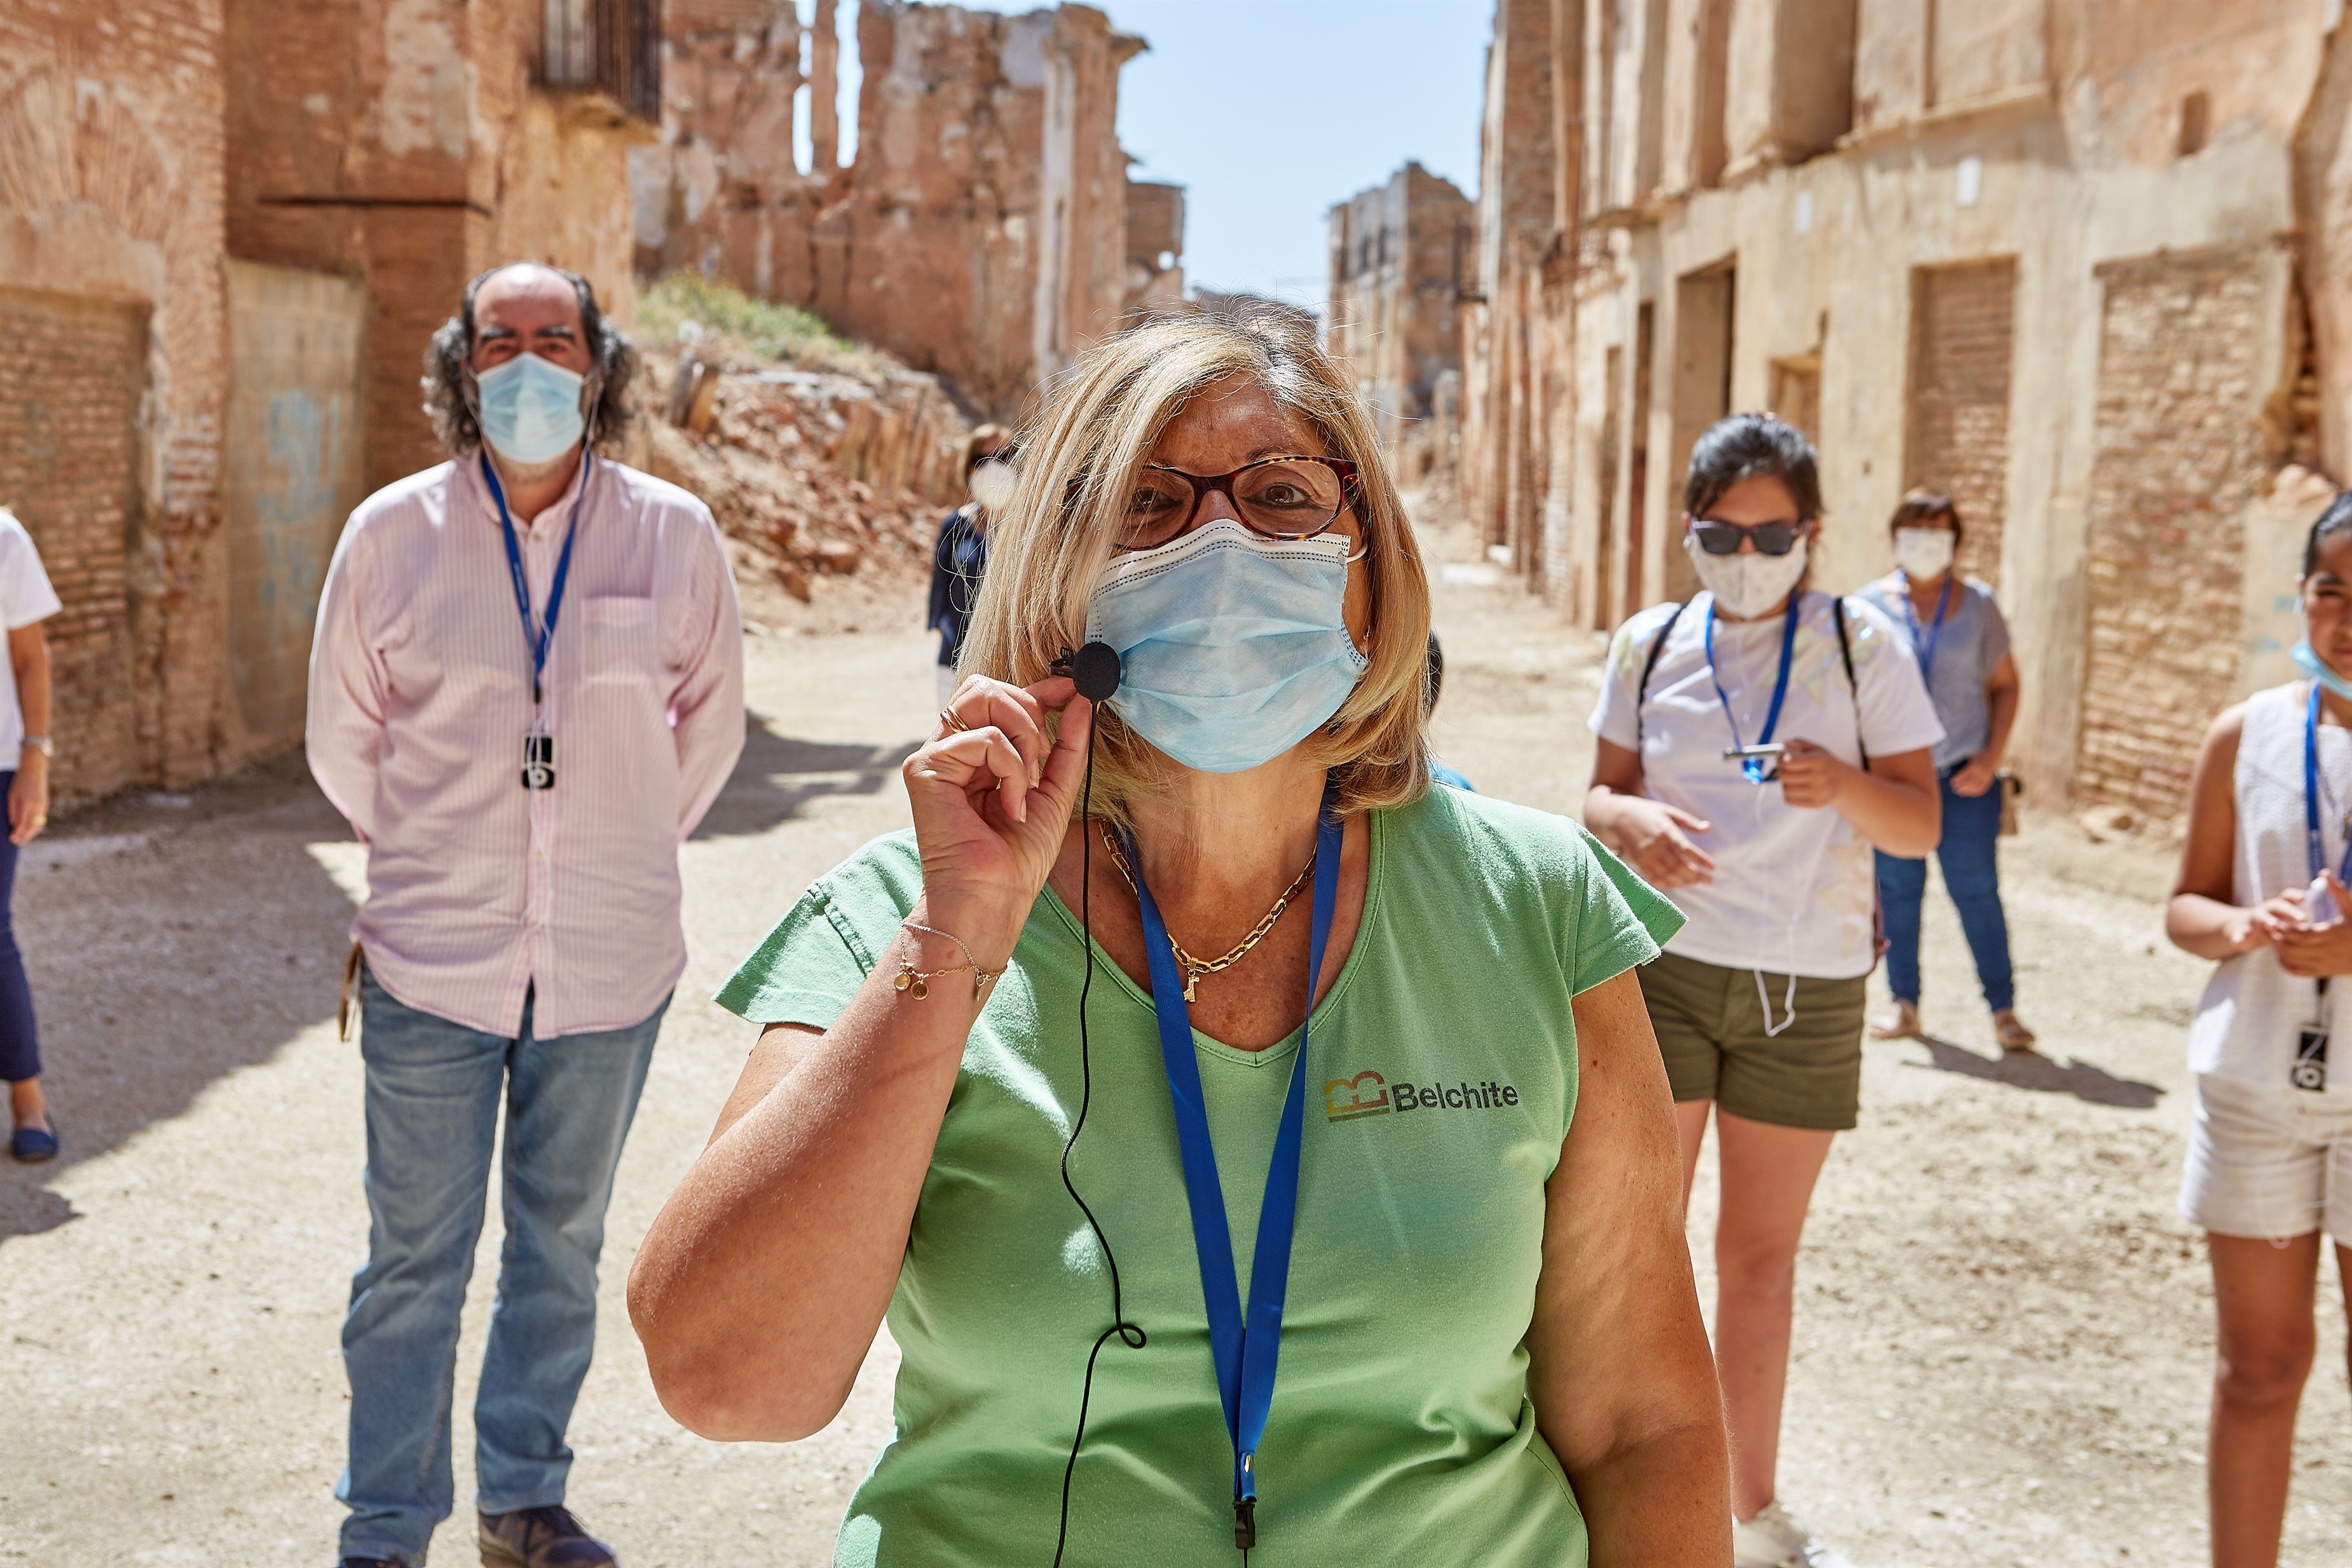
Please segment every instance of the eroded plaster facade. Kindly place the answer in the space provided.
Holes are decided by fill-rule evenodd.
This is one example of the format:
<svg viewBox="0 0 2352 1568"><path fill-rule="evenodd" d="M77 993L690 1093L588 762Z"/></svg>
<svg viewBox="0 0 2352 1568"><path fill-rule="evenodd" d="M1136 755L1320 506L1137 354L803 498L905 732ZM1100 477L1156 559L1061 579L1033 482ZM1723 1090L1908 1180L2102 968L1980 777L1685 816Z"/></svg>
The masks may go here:
<svg viewBox="0 0 2352 1568"><path fill-rule="evenodd" d="M1129 236L1127 160L1114 134L1119 68L1145 45L1113 29L1100 10L1071 4L1012 16L945 5L879 3L859 6L856 35L863 72L856 110L856 153L844 168L814 116L835 101L832 6L819 6L804 83L794 7L786 0L667 0L664 22L673 66L666 87L660 138L631 161L641 273L690 266L762 297L813 308L836 329L940 376L977 409L1014 414L1034 387L1136 306L1181 290L1181 195L1174 230L1139 275ZM790 130L794 96L811 95L811 168L799 167ZM1139 199L1163 213L1168 202L1151 187Z"/></svg>
<svg viewBox="0 0 2352 1568"><path fill-rule="evenodd" d="M1459 381L1461 337L1456 319L1459 298L1477 274L1476 209L1453 183L1410 162L1388 181L1332 207L1328 215L1330 257L1328 345L1354 370L1356 384L1400 476L1409 485L1424 476L1441 455L1444 435L1434 423L1441 382L1450 374Z"/></svg>
<svg viewBox="0 0 2352 1568"><path fill-rule="evenodd" d="M1696 434L1727 411L1771 407L1806 428L1820 447L1828 519L1815 580L1844 590L1889 569L1885 518L1910 485L1953 490L1971 527L1962 565L1996 586L2013 627L2025 698L2011 752L2037 803L2118 802L2161 821L2176 812L2203 725L2241 693L2284 677L2294 546L2352 450L2352 65L2330 0L2255 0L2226 6L2137 5L2128 0L1501 0L1488 101L1483 224L1517 245L1487 260L1486 300L1465 308L1465 491L1488 531L1575 623L1599 629L1693 585L1679 549L1681 477ZM1538 187L1556 198L1539 243L1526 218Z"/></svg>

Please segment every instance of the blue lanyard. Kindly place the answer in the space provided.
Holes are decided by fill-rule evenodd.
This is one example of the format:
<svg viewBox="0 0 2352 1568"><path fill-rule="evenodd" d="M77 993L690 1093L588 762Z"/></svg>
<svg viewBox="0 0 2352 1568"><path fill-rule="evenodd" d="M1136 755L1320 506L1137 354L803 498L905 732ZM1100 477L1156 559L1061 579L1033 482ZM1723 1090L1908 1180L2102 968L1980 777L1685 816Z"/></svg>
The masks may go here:
<svg viewBox="0 0 2352 1568"><path fill-rule="evenodd" d="M2316 738L2321 706L2321 685L2315 679L2307 707L2304 756L2307 862L2311 878L2317 879L2325 863L2324 846L2319 810L2319 776ZM2352 841L2347 841L2345 856L2337 873L2340 881L2352 882Z"/></svg>
<svg viewBox="0 0 2352 1568"><path fill-rule="evenodd" d="M1775 683L1763 727L1758 738L1758 745L1770 744L1790 680L1794 643L1800 612L1802 590L1791 591L1788 604ZM1704 645L1710 679L1731 731L1735 747L1742 745L1738 726L1717 672L1712 644L1716 621L1716 603L1711 595L1704 632ZM1767 768L1763 758L1742 758L1742 771L1751 783L1766 783Z"/></svg>
<svg viewBox="0 0 2352 1568"><path fill-rule="evenodd" d="M1950 599L1952 581L1948 570L1938 596L1934 621L1923 645L1921 629L1908 590L1906 577L1905 590L1900 595L1911 640L1914 645L1924 683L1929 677Z"/></svg>
<svg viewBox="0 0 2352 1568"><path fill-rule="evenodd" d="M1308 1042L1306 1021L1284 1102L1261 1207L1245 1321L1242 1312L1231 1239L1183 988L1163 920L1144 882L1141 860L1129 834L1125 849L1135 876L1150 971L1152 995L1172 1103L1220 1396L1233 1448L1236 1545L1255 1545L1255 1454L1271 1411L1297 1209ZM1310 1019L1335 905L1343 833L1327 786L1317 841L1307 990Z"/></svg>
<svg viewBox="0 0 2352 1568"><path fill-rule="evenodd" d="M593 453L583 452L580 487L552 580L543 622L534 623L528 582L508 504L487 454L480 456L481 472L499 509L506 556L528 648L532 659L532 694L535 706L542 700L543 673L566 584L581 508L584 504L593 475Z"/></svg>

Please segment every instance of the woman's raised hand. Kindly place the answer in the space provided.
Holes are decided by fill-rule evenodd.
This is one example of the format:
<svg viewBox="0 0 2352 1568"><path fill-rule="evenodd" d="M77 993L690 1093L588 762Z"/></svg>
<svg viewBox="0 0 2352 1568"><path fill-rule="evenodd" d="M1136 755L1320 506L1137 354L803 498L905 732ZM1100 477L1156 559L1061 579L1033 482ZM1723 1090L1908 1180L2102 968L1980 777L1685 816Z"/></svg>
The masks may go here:
<svg viewBox="0 0 2352 1568"><path fill-rule="evenodd" d="M1712 824L1694 814L1661 801L1629 796L1623 799L1618 851L1649 883L1663 890L1711 882L1716 862L1686 835L1708 831Z"/></svg>
<svg viewBox="0 0 2352 1568"><path fill-rule="evenodd" d="M1077 695L1070 678L1058 676L1024 687L979 675L965 677L941 716L937 733L905 761L901 771L909 795L924 878L926 921L970 944L982 967L996 968L1008 957L1055 861L1083 779L1093 704ZM1046 715L1058 707L1062 716L1057 734L1048 735Z"/></svg>

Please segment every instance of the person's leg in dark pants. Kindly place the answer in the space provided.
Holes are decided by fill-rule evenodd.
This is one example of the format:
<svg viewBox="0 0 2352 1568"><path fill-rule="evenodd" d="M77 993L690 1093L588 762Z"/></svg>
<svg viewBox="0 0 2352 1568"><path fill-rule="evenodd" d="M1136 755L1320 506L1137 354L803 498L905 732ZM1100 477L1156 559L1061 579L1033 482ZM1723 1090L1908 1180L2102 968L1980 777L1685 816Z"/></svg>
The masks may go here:
<svg viewBox="0 0 2352 1568"><path fill-rule="evenodd" d="M1876 1038L1903 1038L1917 1033L1917 1005L1922 990L1919 963L1922 905L1927 877L1926 860L1897 857L1874 851L1883 930L1889 946L1885 956L1888 985L1895 1000L1894 1014L1873 1024L1870 1032Z"/></svg>
<svg viewBox="0 0 2352 1568"><path fill-rule="evenodd" d="M2013 977L2006 921L2000 896L1997 860L2000 810L2000 785L1975 798L1955 793L1947 780L1943 788L1943 830L1937 855L1945 883L1957 909L1989 1007L1997 1014L2007 1012L2014 1006Z"/></svg>
<svg viewBox="0 0 2352 1568"><path fill-rule="evenodd" d="M529 1011L512 1058L503 1165L502 1218L505 1231L497 1296L475 1412L479 1511L488 1515L562 1503L572 1455L564 1433L593 1352L596 1315L597 1266L615 1168L645 1082L665 1004L649 1018L626 1029L539 1040L532 1033Z"/></svg>
<svg viewBox="0 0 2352 1568"><path fill-rule="evenodd" d="M363 973L361 985L362 1052L366 1070L367 1196L371 1218L368 1261L354 1279L341 1340L352 1392L348 1463L335 1493L351 1510L341 1530L341 1555L422 1563L435 1526L452 1511L451 1410L460 1314L483 1219L498 1112L511 1041L404 1006Z"/></svg>
<svg viewBox="0 0 2352 1568"><path fill-rule="evenodd" d="M0 1081L9 1084L13 1127L50 1131L40 1079L42 1069L37 1026L28 981L13 928L13 887L19 851L5 831L0 831ZM15 778L15 770L0 771L0 800L5 800Z"/></svg>

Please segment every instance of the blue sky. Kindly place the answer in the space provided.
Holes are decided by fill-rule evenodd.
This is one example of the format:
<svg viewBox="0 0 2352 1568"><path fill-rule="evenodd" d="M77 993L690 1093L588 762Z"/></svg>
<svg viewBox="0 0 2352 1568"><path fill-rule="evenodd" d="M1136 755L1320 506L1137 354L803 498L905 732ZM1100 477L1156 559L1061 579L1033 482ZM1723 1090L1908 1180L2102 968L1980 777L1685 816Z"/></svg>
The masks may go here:
<svg viewBox="0 0 2352 1568"><path fill-rule="evenodd" d="M1186 274L1194 286L1274 293L1319 306L1324 294L1327 209L1413 159L1475 196L1484 64L1494 0L1093 0L1120 29L1144 37L1151 47L1122 71L1118 126L1122 144L1139 160L1134 175L1187 186ZM1035 5L966 0L971 9L1027 11ZM845 35L854 25L854 5L839 7ZM844 79L845 105L854 103L855 79ZM845 141L855 122L845 106Z"/></svg>

